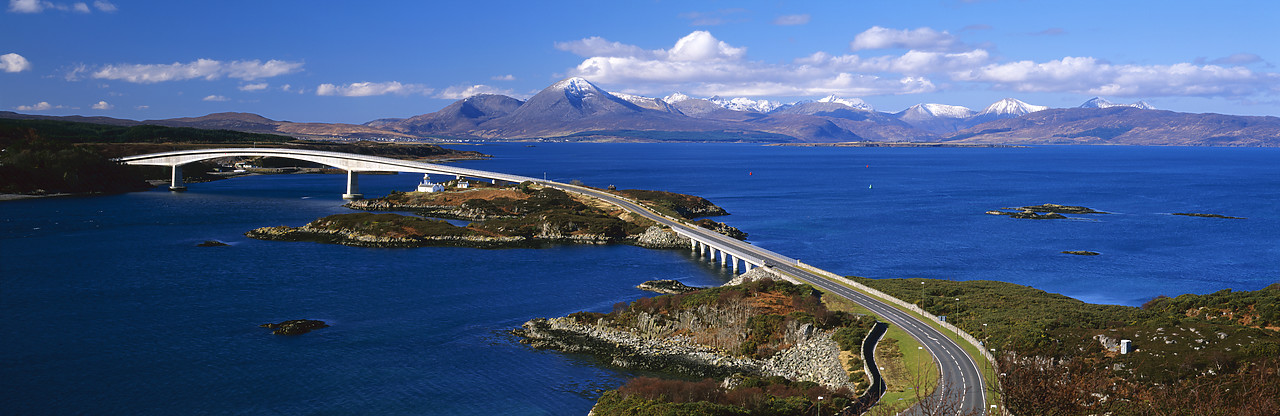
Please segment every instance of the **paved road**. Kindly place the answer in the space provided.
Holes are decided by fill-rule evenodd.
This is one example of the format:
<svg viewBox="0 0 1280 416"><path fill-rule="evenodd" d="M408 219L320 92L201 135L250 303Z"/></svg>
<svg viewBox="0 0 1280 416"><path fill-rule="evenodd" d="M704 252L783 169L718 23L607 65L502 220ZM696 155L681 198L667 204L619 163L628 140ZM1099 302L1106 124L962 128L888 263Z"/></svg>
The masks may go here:
<svg viewBox="0 0 1280 416"><path fill-rule="evenodd" d="M985 385L977 364L962 348L935 328L912 316L877 299L834 282L825 277L797 267L797 260L772 252L700 227L685 225L655 213L635 203L610 193L588 188L552 182L537 181L546 185L568 191L582 193L611 202L669 227L678 227L705 240L712 240L718 245L733 247L738 250L756 255L758 260L798 279L861 305L891 324L901 328L919 341L937 361L941 375L939 387L929 399L921 401L923 406L912 410L911 414L944 415L959 415L984 414L987 409L984 393Z"/></svg>
<svg viewBox="0 0 1280 416"><path fill-rule="evenodd" d="M802 281L858 303L892 324L904 330L921 342L938 363L941 375L939 387L930 399L922 401L928 408L915 407L913 414L983 414L986 410L983 381L976 363L955 343L927 324L878 300L838 284L822 276L796 266L798 261L700 227L686 225L655 213L635 203L616 195L594 189L527 177L451 166L334 152L263 148L259 149L206 149L172 152L126 157L118 160L131 164L180 165L194 161L218 157L241 156L275 156L314 161L346 169L363 170L384 170L438 173L495 179L513 182L531 181L567 191L585 194L611 202L669 227L676 228L722 247L729 247L755 256L753 263L769 265Z"/></svg>

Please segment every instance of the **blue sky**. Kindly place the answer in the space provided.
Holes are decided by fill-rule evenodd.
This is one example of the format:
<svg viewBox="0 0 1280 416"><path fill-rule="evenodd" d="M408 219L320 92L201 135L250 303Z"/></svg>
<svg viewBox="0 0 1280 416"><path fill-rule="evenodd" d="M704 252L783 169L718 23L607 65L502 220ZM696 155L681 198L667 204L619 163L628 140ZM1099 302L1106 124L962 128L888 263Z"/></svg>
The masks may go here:
<svg viewBox="0 0 1280 416"><path fill-rule="evenodd" d="M679 91L698 98L716 95L788 102L831 94L864 100L880 111L896 112L916 103L929 102L980 108L1007 96L1050 107L1073 107L1096 95L1122 104L1142 99L1163 110L1280 116L1280 3L1269 1L1092 1L976 0L784 2L778 1L597 1L593 2L247 1L11 0L0 15L0 110L57 115L96 115L136 119L187 117L227 111L253 112L277 120L361 123L384 117L403 117L432 112L472 93L487 92L525 98L566 76L582 76L608 90L660 97Z"/></svg>

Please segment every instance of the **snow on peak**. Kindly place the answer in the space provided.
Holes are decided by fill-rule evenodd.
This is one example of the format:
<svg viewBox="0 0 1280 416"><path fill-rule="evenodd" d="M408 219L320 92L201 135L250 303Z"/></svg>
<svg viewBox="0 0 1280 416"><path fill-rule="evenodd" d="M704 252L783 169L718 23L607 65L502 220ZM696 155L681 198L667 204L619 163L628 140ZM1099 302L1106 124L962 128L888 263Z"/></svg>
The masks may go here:
<svg viewBox="0 0 1280 416"><path fill-rule="evenodd" d="M821 102L842 104L858 110L870 111L874 111L873 107L861 99L857 98L848 99L839 97L833 94L815 101L817 102Z"/></svg>
<svg viewBox="0 0 1280 416"><path fill-rule="evenodd" d="M1144 101L1140 101L1130 104L1116 104L1100 97L1095 97L1078 106L1081 108L1099 108L1122 107L1131 107L1141 109L1154 109L1154 107Z"/></svg>
<svg viewBox="0 0 1280 416"><path fill-rule="evenodd" d="M975 111L966 107L950 105L930 103L917 104L907 109L906 112L909 116L916 118L967 118L974 115Z"/></svg>
<svg viewBox="0 0 1280 416"><path fill-rule="evenodd" d="M706 100L727 109L737 111L751 111L763 113L767 113L782 106L782 103L768 100L754 100L742 97L730 99L725 99L718 96L714 96Z"/></svg>
<svg viewBox="0 0 1280 416"><path fill-rule="evenodd" d="M1083 108L1107 108L1112 107L1117 105L1101 97L1093 97L1078 107Z"/></svg>
<svg viewBox="0 0 1280 416"><path fill-rule="evenodd" d="M663 98L663 101L674 104L675 103L692 99L694 98L679 92L675 92L675 93Z"/></svg>
<svg viewBox="0 0 1280 416"><path fill-rule="evenodd" d="M598 91L603 92L600 88L582 77L571 77L558 82L551 87L552 89L563 90L568 94L581 97L592 94Z"/></svg>
<svg viewBox="0 0 1280 416"><path fill-rule="evenodd" d="M1004 99L992 104L984 109L979 115L993 114L996 115L1010 115L1019 116L1048 109L1048 107L1028 104L1019 100L1011 98Z"/></svg>

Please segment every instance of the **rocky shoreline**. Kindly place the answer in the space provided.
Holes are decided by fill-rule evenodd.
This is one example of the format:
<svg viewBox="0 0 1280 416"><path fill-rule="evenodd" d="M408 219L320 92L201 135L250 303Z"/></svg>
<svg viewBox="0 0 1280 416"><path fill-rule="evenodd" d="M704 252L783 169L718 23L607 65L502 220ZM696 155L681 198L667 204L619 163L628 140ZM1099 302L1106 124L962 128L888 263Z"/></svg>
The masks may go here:
<svg viewBox="0 0 1280 416"><path fill-rule="evenodd" d="M550 230L530 238L519 236L431 236L397 237L371 234L352 230L320 228L308 224L301 227L275 226L258 228L244 233L247 237L271 241L314 242L373 248L403 248L448 246L492 249L540 247L550 244L586 244L590 245L613 244L631 244L645 248L666 249L689 247L688 237L680 236L657 226L651 226L642 234L618 238L595 234L565 234Z"/></svg>
<svg viewBox="0 0 1280 416"><path fill-rule="evenodd" d="M521 342L540 349L552 349L565 352L592 354L615 366L636 370L668 372L699 378L726 378L736 374L758 376L779 376L796 381L810 381L832 388L855 388L839 360L840 349L830 332L813 330L812 326L804 325L793 335L798 341L795 345L764 360L736 357L726 352L698 344L682 335L659 339L647 339L631 332L598 325L577 323L572 317L555 318L537 318L527 322L512 332L522 338Z"/></svg>
<svg viewBox="0 0 1280 416"><path fill-rule="evenodd" d="M611 327L601 320L593 323L583 323L572 317L538 318L526 322L512 333L520 337L520 342L541 349L551 349L566 352L591 354L615 366L637 370L667 372L698 378L728 378L738 375L769 377L779 376L795 381L810 381L833 389L844 388L856 390L856 383L852 382L840 359L840 347L833 337L833 332L817 330L810 324L799 325L787 334L787 339L792 340L792 346L762 360L737 356L729 352L697 343L683 335L664 337L643 336L633 331ZM783 280L782 276L762 266L744 274L724 286L730 286L757 279Z"/></svg>

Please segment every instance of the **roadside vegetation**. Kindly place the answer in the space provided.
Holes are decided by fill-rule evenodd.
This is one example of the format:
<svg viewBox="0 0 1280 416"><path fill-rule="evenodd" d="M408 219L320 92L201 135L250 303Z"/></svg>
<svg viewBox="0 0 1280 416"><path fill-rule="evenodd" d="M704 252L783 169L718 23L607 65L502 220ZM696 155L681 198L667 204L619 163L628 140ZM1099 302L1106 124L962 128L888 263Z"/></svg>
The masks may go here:
<svg viewBox="0 0 1280 416"><path fill-rule="evenodd" d="M1252 292L1223 291L1208 295L1184 295L1174 298L1160 297L1139 308L1111 305L1094 305L1020 285L988 281L960 282L924 279L877 279L851 278L943 317L985 343L999 358L1000 387L1004 402L1014 414L1241 414L1245 415L1278 414L1280 405L1274 398L1280 396L1280 332L1271 327L1271 313L1280 294L1280 284ZM1132 340L1134 351L1120 355L1121 339Z"/></svg>

